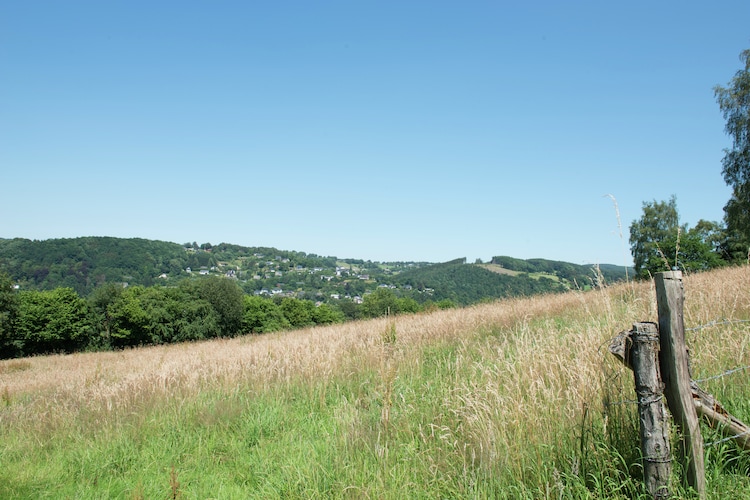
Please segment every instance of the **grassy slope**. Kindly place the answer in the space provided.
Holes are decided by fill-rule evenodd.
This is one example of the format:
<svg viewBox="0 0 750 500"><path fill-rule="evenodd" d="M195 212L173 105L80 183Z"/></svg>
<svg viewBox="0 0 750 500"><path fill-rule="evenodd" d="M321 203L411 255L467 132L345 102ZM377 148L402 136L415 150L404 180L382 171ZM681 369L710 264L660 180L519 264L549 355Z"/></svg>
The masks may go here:
<svg viewBox="0 0 750 500"><path fill-rule="evenodd" d="M513 276L520 274L520 272L507 269L497 264L479 264L478 266L493 272L500 274L505 274Z"/></svg>
<svg viewBox="0 0 750 500"><path fill-rule="evenodd" d="M507 269L497 264L481 264L478 266L491 271L500 274L516 276L522 273L520 272ZM533 279L539 279L543 277L550 279L554 281L559 282L560 278L554 274L544 273L528 273L528 276Z"/></svg>
<svg viewBox="0 0 750 500"><path fill-rule="evenodd" d="M628 284L592 292L533 297L429 314L353 323L281 334L116 352L43 357L0 362L0 498L602 498L630 498L640 495L636 407L626 402L633 399L632 376L606 351L609 339L635 322L656 319L655 295L649 284ZM723 319L750 319L749 267L685 277L685 323L688 328ZM732 323L688 332L695 379L750 363L750 324ZM750 498L750 454L738 452L730 442L706 446L709 498ZM705 387L742 421L750 422L750 379L746 371L704 383ZM706 442L716 441L719 435L704 427Z"/></svg>

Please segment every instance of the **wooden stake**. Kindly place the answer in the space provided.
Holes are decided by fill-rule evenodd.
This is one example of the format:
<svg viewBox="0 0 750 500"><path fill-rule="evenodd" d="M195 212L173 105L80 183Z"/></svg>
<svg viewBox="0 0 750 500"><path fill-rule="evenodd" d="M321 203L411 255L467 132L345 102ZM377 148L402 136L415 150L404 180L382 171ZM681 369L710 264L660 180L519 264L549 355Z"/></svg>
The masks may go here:
<svg viewBox="0 0 750 500"><path fill-rule="evenodd" d="M679 448L680 457L685 467L687 484L694 489L701 499L706 499L706 490L703 445L696 409L691 391L687 349L684 336L683 307L684 301L682 275L680 271L656 273L655 278L659 322L660 342L660 359L661 373L665 386L665 394L669 408L680 431Z"/></svg>

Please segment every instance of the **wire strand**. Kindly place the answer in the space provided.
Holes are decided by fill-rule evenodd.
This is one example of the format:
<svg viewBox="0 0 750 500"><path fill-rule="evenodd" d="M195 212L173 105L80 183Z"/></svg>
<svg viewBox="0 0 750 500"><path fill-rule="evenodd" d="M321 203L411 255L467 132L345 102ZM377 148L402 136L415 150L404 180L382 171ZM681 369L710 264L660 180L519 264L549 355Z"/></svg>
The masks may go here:
<svg viewBox="0 0 750 500"><path fill-rule="evenodd" d="M750 434L750 430L731 436L711 442L707 443L704 443L704 446L711 446L729 441Z"/></svg>
<svg viewBox="0 0 750 500"><path fill-rule="evenodd" d="M736 372L742 371L750 368L750 364L746 366L743 366L734 368L726 371L720 374L702 378L701 379L693 380L697 383L699 383L720 378Z"/></svg>

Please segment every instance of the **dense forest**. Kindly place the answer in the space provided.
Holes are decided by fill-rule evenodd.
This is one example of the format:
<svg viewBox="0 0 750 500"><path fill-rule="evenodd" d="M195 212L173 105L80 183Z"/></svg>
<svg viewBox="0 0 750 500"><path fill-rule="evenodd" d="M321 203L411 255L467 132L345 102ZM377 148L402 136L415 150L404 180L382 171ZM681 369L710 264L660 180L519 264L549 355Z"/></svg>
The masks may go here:
<svg viewBox="0 0 750 500"><path fill-rule="evenodd" d="M421 269L408 270L398 275L393 281L404 286L413 288L422 294L426 294L437 301L447 300L460 304L473 304L483 300L542 293L550 293L566 291L570 288L553 275L531 278L528 273L508 274L494 272L481 265L467 265L464 258L445 263L437 264Z"/></svg>
<svg viewBox="0 0 750 500"><path fill-rule="evenodd" d="M223 243L218 245L101 237L43 240L0 239L0 358L46 353L119 348L260 333L390 315L461 306L512 296L562 292L573 288L584 289L601 284L601 280L614 281L625 278L625 269L614 266L596 268L540 259L527 261L497 256L490 263L467 264L465 258L438 264L423 262L377 262L321 256L266 247L245 247Z"/></svg>
<svg viewBox="0 0 750 500"><path fill-rule="evenodd" d="M568 287L572 286L585 288L591 285L597 285L599 280L607 282L614 282L627 279L627 270L632 277L634 270L610 264L592 265L578 265L565 262L548 260L539 258L525 260L504 256L496 256L492 258L491 263L508 270L523 273L552 275L561 279Z"/></svg>
<svg viewBox="0 0 750 500"><path fill-rule="evenodd" d="M24 239L0 239L0 269L4 269L15 281L25 288L47 290L59 287L70 287L84 296L105 283L117 283L150 286L162 279L178 279L188 277L192 270L211 269L216 272L219 266L238 270L249 259L253 261L249 267L255 267L261 270L267 266L263 260L267 255L272 259L308 266L335 267L335 259L318 257L297 252L287 252L269 248L249 248L226 244L213 247L209 244L198 245L194 243L180 244L135 238L129 239L106 237L82 237L69 239L32 240Z"/></svg>

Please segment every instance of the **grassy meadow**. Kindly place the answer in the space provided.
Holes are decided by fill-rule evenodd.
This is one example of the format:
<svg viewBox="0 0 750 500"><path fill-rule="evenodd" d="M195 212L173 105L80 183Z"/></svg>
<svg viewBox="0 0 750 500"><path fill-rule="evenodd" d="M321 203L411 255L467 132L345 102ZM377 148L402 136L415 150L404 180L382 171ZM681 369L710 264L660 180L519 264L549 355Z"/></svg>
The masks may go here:
<svg viewBox="0 0 750 500"><path fill-rule="evenodd" d="M646 498L642 487L633 375L607 351L610 339L637 321L656 321L655 291L650 283L627 283L596 290L501 301L471 307L258 336L110 352L38 357L0 361L0 498L235 499L312 498L356 499L519 498ZM750 321L750 292L750 266L685 276L685 324L695 380L750 364ZM750 456L703 424L709 499L750 498ZM736 417L750 423L750 370L742 370L702 383ZM688 497L675 466L673 490L675 497Z"/></svg>

